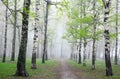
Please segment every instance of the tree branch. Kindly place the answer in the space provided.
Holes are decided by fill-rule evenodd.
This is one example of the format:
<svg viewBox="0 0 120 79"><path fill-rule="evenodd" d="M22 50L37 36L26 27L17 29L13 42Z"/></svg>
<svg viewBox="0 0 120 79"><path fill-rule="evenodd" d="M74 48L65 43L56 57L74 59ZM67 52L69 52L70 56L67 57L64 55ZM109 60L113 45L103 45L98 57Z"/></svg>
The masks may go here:
<svg viewBox="0 0 120 79"><path fill-rule="evenodd" d="M8 7L3 0L1 0L2 2L11 13L12 14L13 14L13 10Z"/></svg>
<svg viewBox="0 0 120 79"><path fill-rule="evenodd" d="M106 9L106 0L102 0L104 6Z"/></svg>

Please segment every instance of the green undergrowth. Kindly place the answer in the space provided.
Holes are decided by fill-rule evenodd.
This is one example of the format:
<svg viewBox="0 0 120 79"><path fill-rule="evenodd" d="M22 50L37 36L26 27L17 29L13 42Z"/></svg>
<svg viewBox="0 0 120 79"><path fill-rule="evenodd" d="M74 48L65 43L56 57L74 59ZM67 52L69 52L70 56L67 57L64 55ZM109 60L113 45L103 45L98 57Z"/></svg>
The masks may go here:
<svg viewBox="0 0 120 79"><path fill-rule="evenodd" d="M12 76L15 74L16 70L16 61L12 62L14 61L7 61L4 63L0 62L0 79L57 79L56 76L55 69L59 66L57 62L55 61L57 60L49 60L45 62L47 63L43 64L42 64L40 59L38 60L37 61L37 69L31 69L31 61L29 60L26 61L26 69L30 76L26 78L22 77L18 77Z"/></svg>
<svg viewBox="0 0 120 79"><path fill-rule="evenodd" d="M120 65L116 65L112 64L113 74L113 76L107 77L106 78L105 72L106 74L105 69L105 65L104 61L99 61L101 60L97 61L96 62L96 69L94 70L91 69L91 61L87 61L87 65L85 66L82 65L84 64L77 64L75 61L71 60L67 62L69 63L69 64L74 67L81 71L84 76L90 77L90 79L120 79Z"/></svg>

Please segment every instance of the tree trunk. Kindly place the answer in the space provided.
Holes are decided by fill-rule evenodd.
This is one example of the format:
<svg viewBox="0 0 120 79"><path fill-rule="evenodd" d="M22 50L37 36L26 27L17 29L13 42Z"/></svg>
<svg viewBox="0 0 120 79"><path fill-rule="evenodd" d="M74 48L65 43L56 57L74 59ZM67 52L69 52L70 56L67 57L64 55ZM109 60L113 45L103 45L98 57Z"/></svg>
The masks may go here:
<svg viewBox="0 0 120 79"><path fill-rule="evenodd" d="M81 58L81 51L82 43L82 39L80 37L80 42L79 51L79 55L78 64L81 64L82 63ZM83 9L82 11L83 4L82 0L81 1L81 5L80 12L81 10L80 17L82 20L82 13ZM82 23L81 21L80 28L81 30L82 27Z"/></svg>
<svg viewBox="0 0 120 79"><path fill-rule="evenodd" d="M37 48L37 52L36 55L37 55L36 58L39 58L40 55L39 53L40 52L40 46L38 42L38 48ZM39 42L39 41L38 41Z"/></svg>
<svg viewBox="0 0 120 79"><path fill-rule="evenodd" d="M110 57L110 39L109 34L108 21L110 8L110 2L112 1L108 0L110 1L103 0L104 5L105 9L104 18L104 31L105 45L105 57L106 71L106 76L112 76L113 75L112 70L111 62Z"/></svg>
<svg viewBox="0 0 120 79"><path fill-rule="evenodd" d="M85 36L84 38L84 45L83 58L83 66L86 66L86 48L87 42ZM84 10L83 14L84 12L84 18L86 15L86 4L85 1L83 6L84 8L83 12Z"/></svg>
<svg viewBox="0 0 120 79"><path fill-rule="evenodd" d="M84 45L83 58L83 66L86 66L86 49L87 43L85 37L84 39Z"/></svg>
<svg viewBox="0 0 120 79"><path fill-rule="evenodd" d="M22 22L22 32L21 43L19 51L18 59L17 64L17 70L15 75L17 76L21 76L26 77L30 75L26 72L26 66L25 68L26 64L26 52L27 42L28 32L28 28L29 20L28 22L29 18L30 4L30 0L24 0L24 6L23 4L24 9L23 7L23 14L22 12L23 17Z"/></svg>
<svg viewBox="0 0 120 79"><path fill-rule="evenodd" d="M79 53L78 64L81 64L81 38L80 40L79 51Z"/></svg>
<svg viewBox="0 0 120 79"><path fill-rule="evenodd" d="M53 58L53 53L52 48L53 50L53 44L51 43L53 43L51 39L50 48L50 57Z"/></svg>
<svg viewBox="0 0 120 79"><path fill-rule="evenodd" d="M5 16L6 23L5 28L4 43L4 47L3 56L2 62L5 62L6 60L6 56L7 44L7 30L8 24L7 26L8 20L8 15L7 17L8 13L8 10L6 6L6 18ZM8 5L8 0L6 1L6 5L7 7Z"/></svg>
<svg viewBox="0 0 120 79"><path fill-rule="evenodd" d="M39 17L40 19L39 14L39 10L40 0L36 0L36 15L35 20L34 33L34 40L33 45L35 46L33 46L32 59L32 63L31 67L32 69L36 69L37 68L36 65L36 57L38 45L38 33L39 21Z"/></svg>
<svg viewBox="0 0 120 79"><path fill-rule="evenodd" d="M47 1L46 7L46 11L45 20L45 24L44 28L45 26L44 31L44 45L43 50L42 63L45 63L45 59L47 59L47 31L48 19L48 12L49 2L51 1L47 0L46 3Z"/></svg>
<svg viewBox="0 0 120 79"><path fill-rule="evenodd" d="M117 56L118 50L117 52L118 48L118 0L116 0L116 29L115 27L116 31L116 40L115 53L115 61L114 62L116 66L118 63L118 54Z"/></svg>
<svg viewBox="0 0 120 79"><path fill-rule="evenodd" d="M14 17L14 26L13 35L12 46L12 50L11 61L14 61L15 59L15 49L16 37L16 31L17 19L17 10L16 12L17 8L17 0L15 0L15 4L14 9L15 7L14 11L15 9L14 14L15 12Z"/></svg>
<svg viewBox="0 0 120 79"><path fill-rule="evenodd" d="M96 4L95 0L94 0L93 7L94 10L93 11L94 18L93 22L94 20L93 25L94 23L93 28L93 40L92 53L92 70L95 70L95 56L96 58L95 53L95 48L96 36L96 18L97 14L96 16L95 5Z"/></svg>

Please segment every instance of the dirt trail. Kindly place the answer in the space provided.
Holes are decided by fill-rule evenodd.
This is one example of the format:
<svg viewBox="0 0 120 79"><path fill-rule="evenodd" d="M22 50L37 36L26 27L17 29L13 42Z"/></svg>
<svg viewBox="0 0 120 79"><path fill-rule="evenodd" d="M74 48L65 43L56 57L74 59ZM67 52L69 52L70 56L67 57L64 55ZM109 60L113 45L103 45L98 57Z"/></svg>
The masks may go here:
<svg viewBox="0 0 120 79"><path fill-rule="evenodd" d="M78 79L76 75L74 74L72 69L70 67L65 60L61 60L60 63L60 74L61 78L59 79Z"/></svg>
<svg viewBox="0 0 120 79"><path fill-rule="evenodd" d="M60 60L59 63L60 61L59 74L58 72L59 76L59 79L91 79L93 78L89 78L84 75L78 68L75 68L69 64L68 64L66 60Z"/></svg>

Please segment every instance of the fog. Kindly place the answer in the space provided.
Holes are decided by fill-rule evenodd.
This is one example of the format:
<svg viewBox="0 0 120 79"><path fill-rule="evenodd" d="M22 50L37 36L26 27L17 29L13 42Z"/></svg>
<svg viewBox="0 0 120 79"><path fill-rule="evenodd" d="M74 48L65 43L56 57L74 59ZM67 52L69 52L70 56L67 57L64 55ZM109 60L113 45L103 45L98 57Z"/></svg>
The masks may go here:
<svg viewBox="0 0 120 79"><path fill-rule="evenodd" d="M63 35L65 35L66 31L66 26L67 28L66 21L67 23L67 18L66 14L60 14L57 9L54 5L52 5L49 10L48 23L48 34L50 29L51 30L55 32L54 33L52 36L52 45L51 47L51 42L48 41L47 48L48 48L47 53L48 51L48 57L51 58L56 58L54 59L58 58L56 59L63 58L69 58L70 56L70 50L71 52L70 47L70 45L66 39L63 39ZM29 28L28 40L27 55L29 57L31 57L33 44L33 37L34 31L30 29L33 29L32 23L28 24L30 25ZM41 50L41 44L39 47L39 56L41 56L43 49L43 47Z"/></svg>
<svg viewBox="0 0 120 79"><path fill-rule="evenodd" d="M74 45L70 43L65 39L63 39L63 35L64 36L66 32L67 24L66 24L68 20L67 16L65 12L59 12L61 11L57 9L56 6L52 5L51 5L49 9L48 22L48 42L47 46L48 58L53 58L57 59L64 58L70 58L71 51L73 53L78 53L77 46L72 46ZM0 21L0 25L1 23L0 30L0 53L1 51L0 55L2 58L4 46L4 41L5 19L5 7L1 1L0 2L1 9L0 12L0 16L1 14ZM35 18L30 16L29 22L28 41L26 49L27 47L27 58L31 58L33 47L33 43L34 29L33 29L35 24L34 19ZM9 10L8 12L9 18L7 34L7 57L11 57L12 46L13 32L13 26L10 21L10 17L13 21L13 18ZM17 24L20 27L17 27L16 42L16 53L15 51L16 58L17 58L19 50L20 40L21 34L21 30L22 22L21 24L22 17L20 13L18 11ZM98 41L96 44L96 55L99 57L103 58L104 54L104 39L101 39L101 41ZM39 28L39 39L38 43L39 43L37 56L41 57L43 52L43 33ZM87 56L91 57L92 47L92 42L93 41L89 42L86 48ZM41 13L43 12L40 12L40 27L43 28L44 28L44 18L45 12ZM23 0L19 0L22 1L18 3L18 7L17 8L18 10L22 10L22 6ZM35 5L33 0L31 1L33 1L31 5L31 12L35 12ZM112 53L113 52L115 51L115 45L111 43L111 52L114 56L114 53ZM40 5L40 10L43 11L43 7L45 10L45 6L44 8L43 5ZM51 0L54 2L58 2L62 0L60 0ZM82 47L81 53L83 53L83 44ZM12 6L9 7L12 9L14 9L14 7ZM40 3L43 4L43 2ZM44 3L45 5L45 2ZM119 49L118 50L119 52Z"/></svg>

